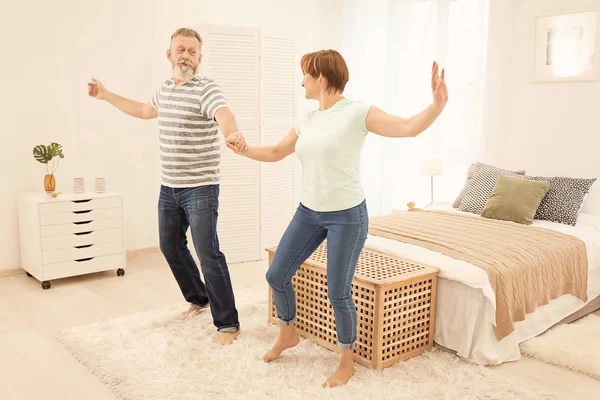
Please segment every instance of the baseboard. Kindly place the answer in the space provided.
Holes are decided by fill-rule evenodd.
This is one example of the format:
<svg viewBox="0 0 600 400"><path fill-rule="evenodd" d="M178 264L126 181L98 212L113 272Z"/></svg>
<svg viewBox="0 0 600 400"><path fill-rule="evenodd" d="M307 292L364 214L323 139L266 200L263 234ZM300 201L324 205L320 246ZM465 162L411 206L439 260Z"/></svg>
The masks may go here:
<svg viewBox="0 0 600 400"><path fill-rule="evenodd" d="M23 270L20 268L10 268L12 269L0 270L0 278L8 277L16 275L22 272Z"/></svg>

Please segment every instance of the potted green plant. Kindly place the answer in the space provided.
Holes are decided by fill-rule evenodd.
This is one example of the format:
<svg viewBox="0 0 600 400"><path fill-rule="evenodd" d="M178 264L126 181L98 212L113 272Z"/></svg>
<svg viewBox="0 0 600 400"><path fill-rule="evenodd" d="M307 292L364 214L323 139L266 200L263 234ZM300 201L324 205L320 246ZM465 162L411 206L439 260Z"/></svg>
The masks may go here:
<svg viewBox="0 0 600 400"><path fill-rule="evenodd" d="M33 152L34 158L39 162L46 165L46 174L44 178L44 186L47 193L53 193L56 188L56 181L54 175L55 172L58 168L60 159L65 157L62 151L62 145L53 142L49 145L38 145L34 147Z"/></svg>

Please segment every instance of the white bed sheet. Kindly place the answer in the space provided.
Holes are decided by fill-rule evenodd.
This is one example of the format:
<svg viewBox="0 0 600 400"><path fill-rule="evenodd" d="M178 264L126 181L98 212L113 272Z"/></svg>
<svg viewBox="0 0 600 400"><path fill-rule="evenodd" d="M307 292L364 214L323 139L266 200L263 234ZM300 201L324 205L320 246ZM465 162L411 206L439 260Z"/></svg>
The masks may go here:
<svg viewBox="0 0 600 400"><path fill-rule="evenodd" d="M458 355L474 363L485 365L495 365L510 361L517 361L520 357L520 343L542 333L556 323L585 306L584 302L572 295L564 295L537 309L534 313L528 314L525 320L515 323L515 330L501 341L496 340L493 327L496 307L494 293L484 270L469 263L415 245L403 243L395 240L369 235L365 247L440 268L437 292L435 330L434 338L435 342L449 349L456 351ZM600 230L592 217L592 222L582 218L576 227L536 220L533 225L563 232L577 237L584 241L588 252L588 303L600 294ZM448 205L439 205L431 208L445 211L460 212Z"/></svg>

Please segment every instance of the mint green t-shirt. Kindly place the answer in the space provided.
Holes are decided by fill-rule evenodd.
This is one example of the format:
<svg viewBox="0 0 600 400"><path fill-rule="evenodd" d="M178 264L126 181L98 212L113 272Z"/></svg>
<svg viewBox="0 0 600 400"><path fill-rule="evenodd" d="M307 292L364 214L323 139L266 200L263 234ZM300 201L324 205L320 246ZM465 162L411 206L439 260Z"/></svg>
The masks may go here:
<svg viewBox="0 0 600 400"><path fill-rule="evenodd" d="M295 130L298 136L295 149L297 155L302 165L302 180L300 202L310 209L321 212L345 210L360 204L366 198L360 180L360 155L367 134L366 123L366 118L371 106L362 102L343 98L326 110L315 110L308 113L296 123Z"/></svg>

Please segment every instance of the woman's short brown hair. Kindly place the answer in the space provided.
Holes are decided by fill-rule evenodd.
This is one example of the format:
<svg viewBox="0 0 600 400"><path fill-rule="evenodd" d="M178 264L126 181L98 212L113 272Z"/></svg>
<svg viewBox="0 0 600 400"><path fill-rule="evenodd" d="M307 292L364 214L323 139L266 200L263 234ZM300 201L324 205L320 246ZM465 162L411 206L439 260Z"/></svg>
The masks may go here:
<svg viewBox="0 0 600 400"><path fill-rule="evenodd" d="M303 72L317 79L321 75L327 80L328 84L327 91L333 88L335 92L343 92L346 84L349 79L349 72L345 61L341 54L335 50L323 50L306 54L302 57L300 62Z"/></svg>

